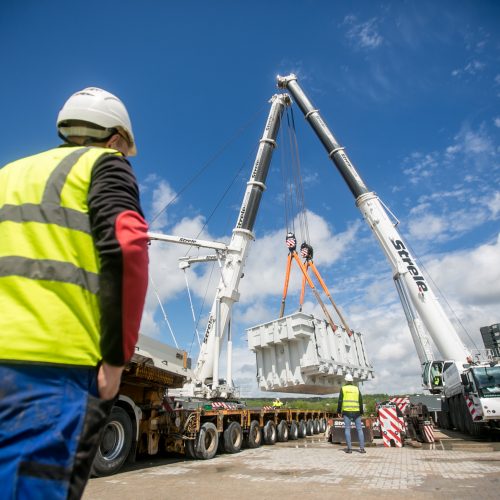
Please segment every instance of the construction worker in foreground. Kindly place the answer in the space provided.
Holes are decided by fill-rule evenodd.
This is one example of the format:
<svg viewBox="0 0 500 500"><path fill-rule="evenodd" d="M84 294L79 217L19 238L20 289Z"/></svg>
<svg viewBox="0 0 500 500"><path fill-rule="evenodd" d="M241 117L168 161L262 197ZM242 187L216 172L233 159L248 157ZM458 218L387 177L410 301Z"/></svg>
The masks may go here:
<svg viewBox="0 0 500 500"><path fill-rule="evenodd" d="M353 384L353 377L349 372L345 376L345 380L346 384L342 387L339 395L337 413L341 413L344 419L346 444L347 446L346 453L352 453L351 430L351 422L354 421L357 431L359 443L359 453L366 453L364 446L364 435L363 433L361 417L363 413L363 404L361 392L358 387Z"/></svg>
<svg viewBox="0 0 500 500"><path fill-rule="evenodd" d="M105 423L117 395L124 366L134 353L146 293L148 272L147 227L141 208L136 178L126 157L136 154L135 140L126 108L116 96L97 88L87 88L72 95L59 112L57 126L64 145L13 162L0 169L0 343L0 481L3 498L44 498L49 499L78 498L82 496Z"/></svg>

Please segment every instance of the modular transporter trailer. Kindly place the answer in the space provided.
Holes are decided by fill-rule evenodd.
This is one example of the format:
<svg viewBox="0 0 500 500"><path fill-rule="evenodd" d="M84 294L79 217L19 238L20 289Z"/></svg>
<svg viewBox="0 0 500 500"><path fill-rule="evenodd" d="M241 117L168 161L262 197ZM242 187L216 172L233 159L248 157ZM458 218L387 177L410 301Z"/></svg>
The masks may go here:
<svg viewBox="0 0 500 500"><path fill-rule="evenodd" d="M118 398L114 406L93 465L93 473L97 476L111 475L119 471L126 461L133 462L137 456L155 455L162 451L180 453L195 459L209 459L222 452L237 453L242 447L255 448L261 445L298 439L325 432L328 419L333 418L333 413L324 411L273 407L250 408L241 403L175 396L171 395L173 391L182 387L190 370L190 361L185 352L141 336L132 360L125 369Z"/></svg>

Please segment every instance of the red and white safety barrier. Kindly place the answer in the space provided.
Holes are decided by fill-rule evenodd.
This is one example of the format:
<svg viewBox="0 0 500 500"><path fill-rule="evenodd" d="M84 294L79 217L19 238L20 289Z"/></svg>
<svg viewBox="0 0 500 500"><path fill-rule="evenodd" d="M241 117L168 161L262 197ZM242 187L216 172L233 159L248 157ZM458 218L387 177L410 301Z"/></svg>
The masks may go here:
<svg viewBox="0 0 500 500"><path fill-rule="evenodd" d="M403 414L408 405L410 404L410 401L408 397L395 397L388 400L392 403L396 404Z"/></svg>
<svg viewBox="0 0 500 500"><path fill-rule="evenodd" d="M432 423L433 422L427 421L422 424L421 429L422 439L423 437L424 442L429 443L433 443L435 442L434 431Z"/></svg>
<svg viewBox="0 0 500 500"><path fill-rule="evenodd" d="M480 415L479 413L476 409L473 399L470 397L466 396L465 399L468 410L471 416L473 421L478 420L480 420Z"/></svg>
<svg viewBox="0 0 500 500"><path fill-rule="evenodd" d="M402 431L400 419L397 415L397 409L394 407L387 407L381 406L378 411L378 417L380 424L380 429L384 444L385 447L389 447L393 446L398 447L402 447L402 440L401 433Z"/></svg>
<svg viewBox="0 0 500 500"><path fill-rule="evenodd" d="M212 402L211 405L213 409L237 409L237 405L236 403L216 402Z"/></svg>

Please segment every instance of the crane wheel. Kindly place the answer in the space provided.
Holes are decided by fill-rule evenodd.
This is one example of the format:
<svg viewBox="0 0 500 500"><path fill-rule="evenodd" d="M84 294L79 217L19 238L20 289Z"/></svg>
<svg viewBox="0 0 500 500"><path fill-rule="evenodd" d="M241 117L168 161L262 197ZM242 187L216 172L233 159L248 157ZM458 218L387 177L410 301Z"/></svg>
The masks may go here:
<svg viewBox="0 0 500 500"><path fill-rule="evenodd" d="M268 445L273 445L276 443L277 437L276 425L275 424L272 420L269 420L265 425L263 431L264 443Z"/></svg>
<svg viewBox="0 0 500 500"><path fill-rule="evenodd" d="M210 422L205 422L201 427L195 448L196 457L203 460L207 460L212 459L216 455L217 451L219 438L216 426Z"/></svg>
<svg viewBox="0 0 500 500"><path fill-rule="evenodd" d="M284 442L288 441L289 437L289 430L287 422L285 420L281 420L277 428L277 441L280 442Z"/></svg>
<svg viewBox="0 0 500 500"><path fill-rule="evenodd" d="M298 438L305 438L307 434L307 428L306 423L303 419L299 421L298 428Z"/></svg>
<svg viewBox="0 0 500 500"><path fill-rule="evenodd" d="M252 420L250 424L249 430L246 439L245 443L248 448L257 448L261 446L262 442L262 432L260 428L258 420Z"/></svg>
<svg viewBox="0 0 500 500"><path fill-rule="evenodd" d="M320 422L318 418L315 418L313 421L313 433L315 434L319 434L320 432Z"/></svg>
<svg viewBox="0 0 500 500"><path fill-rule="evenodd" d="M192 459L196 459L197 458L195 450L195 440L190 439L192 440L185 440L184 444L185 454L188 458Z"/></svg>
<svg viewBox="0 0 500 500"><path fill-rule="evenodd" d="M312 419L308 419L306 423L306 435L308 436L312 436L314 433L314 423Z"/></svg>
<svg viewBox="0 0 500 500"><path fill-rule="evenodd" d="M289 433L289 440L297 440L299 436L298 435L298 425L296 421L292 421L290 424Z"/></svg>
<svg viewBox="0 0 500 500"><path fill-rule="evenodd" d="M99 477L115 474L123 465L129 454L131 448L133 429L132 422L127 412L122 408L117 406L113 406L109 419L104 430L98 450L92 466L92 475Z"/></svg>
<svg viewBox="0 0 500 500"><path fill-rule="evenodd" d="M224 451L231 454L238 453L241 449L243 441L243 434L241 426L238 422L234 421L229 424L229 425L223 434Z"/></svg>

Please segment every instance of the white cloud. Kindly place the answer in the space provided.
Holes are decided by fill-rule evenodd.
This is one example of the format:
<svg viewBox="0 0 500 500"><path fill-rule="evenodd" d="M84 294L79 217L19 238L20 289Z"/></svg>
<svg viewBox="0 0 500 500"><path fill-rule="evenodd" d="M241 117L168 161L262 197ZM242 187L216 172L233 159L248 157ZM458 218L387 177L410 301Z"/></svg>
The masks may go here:
<svg viewBox="0 0 500 500"><path fill-rule="evenodd" d="M491 213L492 218L497 218L498 215L500 215L500 191L496 191L492 197L490 197L486 200L486 204L489 209Z"/></svg>
<svg viewBox="0 0 500 500"><path fill-rule="evenodd" d="M453 209L444 205L444 208L439 206L434 201L434 204L427 203L419 205L410 212L411 217L408 223L408 229L411 241L416 241L443 242L452 240L480 226L489 220L496 218L498 213L498 199L495 197L486 201L480 201L476 203L470 203L464 208L456 208L456 204ZM444 199L439 201L445 203ZM443 210L442 214L437 212Z"/></svg>
<svg viewBox="0 0 500 500"><path fill-rule="evenodd" d="M287 250L285 243L285 234L282 229L267 234L259 238L252 246L245 269L245 276L241 283L240 290L245 301L251 301L271 295L280 296L283 288ZM314 262L321 268L331 265L338 260L350 243L356 236L362 222L358 221L342 233L334 234L331 228L324 218L309 211L307 215L310 241L314 249ZM295 271L291 276L290 288L295 287L300 278L298 270L294 264ZM301 235L296 234L299 248L303 239Z"/></svg>
<svg viewBox="0 0 500 500"><path fill-rule="evenodd" d="M344 24L350 26L347 32L347 37L357 48L372 49L376 48L382 44L383 38L378 31L378 26L379 20L375 17L365 22L357 23L356 16L350 15L344 18Z"/></svg>
<svg viewBox="0 0 500 500"><path fill-rule="evenodd" d="M434 259L425 265L441 289L458 304L466 305L487 306L500 304L500 265L500 233L495 241L470 250L456 252ZM488 324L486 319L477 318L478 325L484 321ZM496 320L491 322L499 322L498 316ZM491 320L495 319L490 316Z"/></svg>
<svg viewBox="0 0 500 500"><path fill-rule="evenodd" d="M409 179L412 184L416 184L425 178L431 177L439 165L439 154L435 152L427 153L414 152L409 157L405 158L403 162L405 166L404 173L409 176Z"/></svg>
<svg viewBox="0 0 500 500"><path fill-rule="evenodd" d="M494 120L494 125L499 128L500 128L500 117L495 117Z"/></svg>
<svg viewBox="0 0 500 500"><path fill-rule="evenodd" d="M164 210L167 205L171 203L175 203L177 194L172 188L168 182L155 175L151 175L145 180L146 187L151 189L150 186L152 186L152 198L151 209L152 217L151 230L158 230L166 226L168 219Z"/></svg>
<svg viewBox="0 0 500 500"><path fill-rule="evenodd" d="M466 64L463 68L459 68L452 71L452 76L459 77L466 75L473 76L485 69L486 65L484 62L477 60L472 60Z"/></svg>
<svg viewBox="0 0 500 500"><path fill-rule="evenodd" d="M441 234L442 234L447 224L446 220L439 216L431 214L427 214L417 219L412 219L409 224L409 230L411 238L422 239L434 239Z"/></svg>

